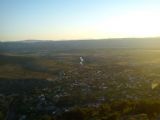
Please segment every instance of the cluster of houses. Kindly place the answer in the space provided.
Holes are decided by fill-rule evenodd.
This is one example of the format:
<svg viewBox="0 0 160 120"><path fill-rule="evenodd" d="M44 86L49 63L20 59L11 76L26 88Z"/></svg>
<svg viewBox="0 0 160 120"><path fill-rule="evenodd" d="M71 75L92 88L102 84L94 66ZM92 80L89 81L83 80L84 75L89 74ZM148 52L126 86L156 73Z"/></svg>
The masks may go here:
<svg viewBox="0 0 160 120"><path fill-rule="evenodd" d="M77 96L76 100L82 100L77 97L82 97L82 96L89 101L90 98L87 96L93 96L95 95L96 100L89 103L89 102L84 105L96 107L100 105L100 104L108 100L121 99L138 99L144 96L147 97L156 97L154 95L159 98L160 96L156 90L157 89L159 88L160 83L157 81L152 81L143 75L139 74L137 74L135 70L131 70L127 69L116 72L111 71L108 69L102 69L94 68L94 66L90 67L86 65L84 65L84 58L80 57L80 65L83 67L77 68L79 67L66 71L60 71L58 75L58 79L54 81L51 77L46 80L53 82L55 82L56 86L52 87L47 87L39 90L39 95L33 97L24 97L24 101L27 103L26 101L30 101L31 104L33 102L31 101L36 101L34 106L31 107L31 111L33 109L38 112L43 113L45 112L49 114L53 114L54 116L62 113L63 112L67 112L71 110L74 106L74 105L69 107L65 106L60 108L55 104L57 103L65 98L67 98L70 100L74 100L69 98L73 98L73 96ZM27 117L27 115L21 115L20 119L18 120L25 120ZM0 100L5 99L5 96L2 94L0 94ZM79 95L75 95L76 93L81 94ZM10 97L16 96L14 94ZM155 92L156 93L152 95L153 92Z"/></svg>

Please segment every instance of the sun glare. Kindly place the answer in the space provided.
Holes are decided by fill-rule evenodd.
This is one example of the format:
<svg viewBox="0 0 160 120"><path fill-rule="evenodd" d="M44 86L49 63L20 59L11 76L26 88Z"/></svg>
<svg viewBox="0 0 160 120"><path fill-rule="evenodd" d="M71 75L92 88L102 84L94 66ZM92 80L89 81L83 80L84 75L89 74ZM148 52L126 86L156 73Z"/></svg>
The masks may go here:
<svg viewBox="0 0 160 120"><path fill-rule="evenodd" d="M129 14L113 17L109 19L107 19L103 21L99 24L97 26L97 32L105 34L109 34L114 37L121 37L125 36L132 37L142 37L155 36L159 36L160 34L160 22L159 24L160 19L160 15L159 15L155 13L138 12L134 12L136 13Z"/></svg>

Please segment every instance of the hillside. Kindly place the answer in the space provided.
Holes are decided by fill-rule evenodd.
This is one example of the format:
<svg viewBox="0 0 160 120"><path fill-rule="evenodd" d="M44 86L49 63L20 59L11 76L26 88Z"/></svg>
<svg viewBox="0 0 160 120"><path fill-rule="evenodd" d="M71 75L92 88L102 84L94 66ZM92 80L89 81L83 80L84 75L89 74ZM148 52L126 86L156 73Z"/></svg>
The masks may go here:
<svg viewBox="0 0 160 120"><path fill-rule="evenodd" d="M160 116L160 61L160 51L159 38L154 38L154 40L149 39L120 39L112 40L72 41L31 41L9 42L1 42L0 45L0 120L7 118L7 120L85 120L158 120ZM80 56L84 59L83 64L80 64Z"/></svg>

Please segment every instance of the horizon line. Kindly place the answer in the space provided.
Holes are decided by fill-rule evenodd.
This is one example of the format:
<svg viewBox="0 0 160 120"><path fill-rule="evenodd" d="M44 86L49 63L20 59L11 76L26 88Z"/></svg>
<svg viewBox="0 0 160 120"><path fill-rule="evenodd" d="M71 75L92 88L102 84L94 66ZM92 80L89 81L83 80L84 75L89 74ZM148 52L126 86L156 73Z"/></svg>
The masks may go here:
<svg viewBox="0 0 160 120"><path fill-rule="evenodd" d="M31 39L17 40L0 40L0 42L20 42L23 41L21 42L26 41L45 41L43 42L48 41L56 41L54 42L61 41L78 41L93 40L108 40L123 39L138 39L153 38L160 38L160 36L156 36L152 37L153 36L149 37L118 37L104 38L88 38L84 39L86 38L82 39L54 39L56 40L52 39L45 39L47 40L43 39Z"/></svg>

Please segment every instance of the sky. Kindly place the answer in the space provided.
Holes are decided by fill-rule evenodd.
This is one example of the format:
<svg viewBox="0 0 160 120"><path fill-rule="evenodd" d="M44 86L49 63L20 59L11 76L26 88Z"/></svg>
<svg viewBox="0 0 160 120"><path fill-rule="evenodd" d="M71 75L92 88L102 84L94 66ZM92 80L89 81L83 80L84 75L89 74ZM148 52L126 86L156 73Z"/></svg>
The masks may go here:
<svg viewBox="0 0 160 120"><path fill-rule="evenodd" d="M160 0L0 0L0 41L21 40L65 40L88 39L92 39L115 38L138 37L155 37L160 36Z"/></svg>

